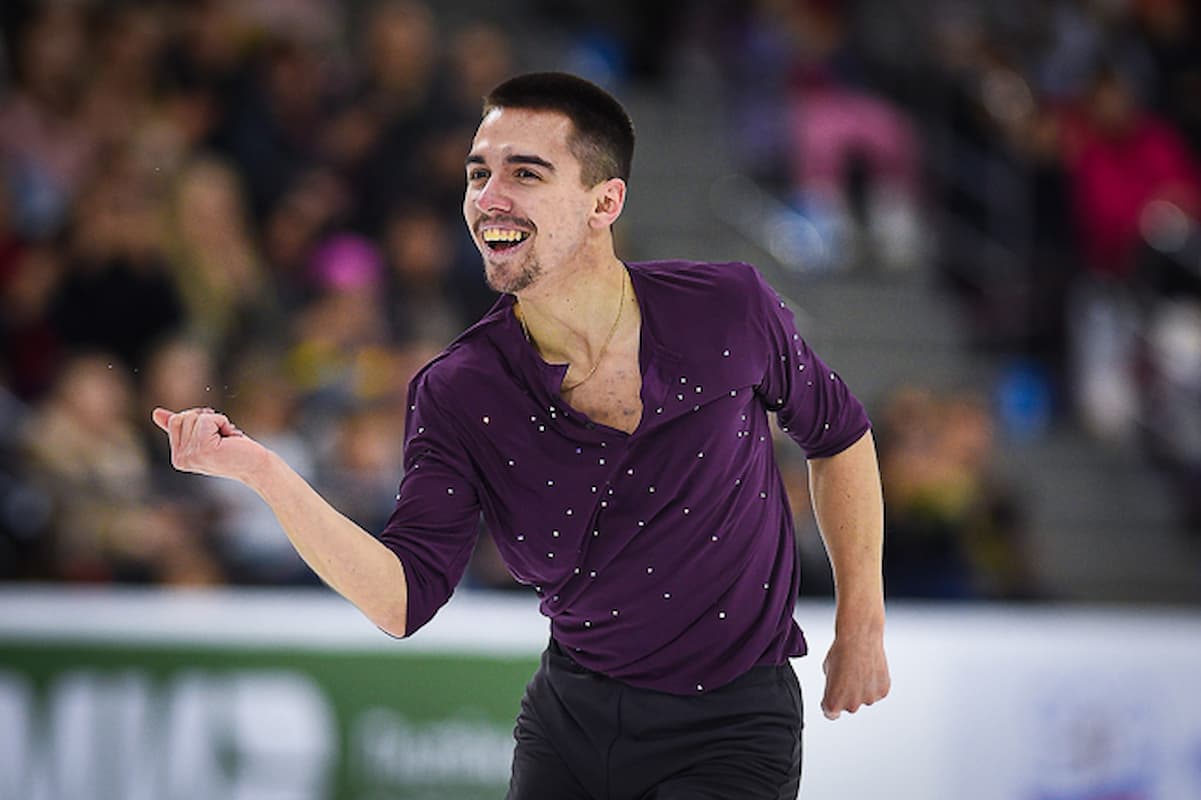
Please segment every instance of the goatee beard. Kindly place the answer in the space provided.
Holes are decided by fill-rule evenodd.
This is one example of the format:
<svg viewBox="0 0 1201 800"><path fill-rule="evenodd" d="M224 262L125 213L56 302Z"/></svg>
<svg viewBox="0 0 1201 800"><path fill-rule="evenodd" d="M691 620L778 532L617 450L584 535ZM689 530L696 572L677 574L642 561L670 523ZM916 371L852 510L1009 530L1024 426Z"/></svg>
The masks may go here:
<svg viewBox="0 0 1201 800"><path fill-rule="evenodd" d="M536 259L530 257L517 267L516 274L510 274L505 269L505 274L488 269L486 257L484 260L486 281L490 288L499 293L515 294L529 288L540 278L542 271Z"/></svg>

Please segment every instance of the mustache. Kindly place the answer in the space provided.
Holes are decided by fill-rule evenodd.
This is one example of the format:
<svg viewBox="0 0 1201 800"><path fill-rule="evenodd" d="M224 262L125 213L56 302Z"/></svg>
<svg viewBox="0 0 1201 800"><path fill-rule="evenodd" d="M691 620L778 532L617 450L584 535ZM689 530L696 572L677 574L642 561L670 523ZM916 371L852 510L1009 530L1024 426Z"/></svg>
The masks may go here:
<svg viewBox="0 0 1201 800"><path fill-rule="evenodd" d="M488 224L499 225L525 230L532 232L536 232L536 227L529 219L508 215L494 215L492 216L481 216L474 222L472 228L474 233L478 235L484 225Z"/></svg>

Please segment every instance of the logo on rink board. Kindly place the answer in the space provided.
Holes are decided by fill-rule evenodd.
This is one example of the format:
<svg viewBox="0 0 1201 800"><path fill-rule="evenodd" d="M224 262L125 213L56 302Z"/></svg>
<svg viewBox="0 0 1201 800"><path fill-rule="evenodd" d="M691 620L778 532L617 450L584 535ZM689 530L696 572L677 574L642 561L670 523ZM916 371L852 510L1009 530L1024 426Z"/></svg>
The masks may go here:
<svg viewBox="0 0 1201 800"><path fill-rule="evenodd" d="M39 698L28 678L0 671L0 800L66 800L70 798L123 798L127 800L186 800L269 797L279 800L313 800L328 797L336 748L332 710L318 686L304 676L289 672L257 671L218 673L182 671L160 685L138 670L113 671L75 670L58 674Z"/></svg>
<svg viewBox="0 0 1201 800"><path fill-rule="evenodd" d="M457 786L462 796L492 796L507 783L513 745L511 727L486 718L454 717L414 720L392 707L338 708L320 683L302 672L285 670L181 670L159 679L147 671L131 667L118 669L70 669L54 674L42 688L26 675L0 670L0 800L209 800L226 797L230 800L326 800L333 797L378 798L423 798Z"/></svg>

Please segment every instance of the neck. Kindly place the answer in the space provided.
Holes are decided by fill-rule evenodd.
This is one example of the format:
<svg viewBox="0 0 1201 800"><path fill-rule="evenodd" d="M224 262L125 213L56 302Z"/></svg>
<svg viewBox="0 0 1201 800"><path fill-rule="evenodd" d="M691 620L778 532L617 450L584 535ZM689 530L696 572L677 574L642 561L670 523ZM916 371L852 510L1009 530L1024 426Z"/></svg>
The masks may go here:
<svg viewBox="0 0 1201 800"><path fill-rule="evenodd" d="M629 279L624 264L614 255L591 268L575 271L554 283L539 280L539 285L517 295L516 312L523 323L530 339L543 358L552 363L569 363L584 373L592 368L611 336L619 311L619 303L624 291L625 303L630 303L633 294L626 283Z"/></svg>

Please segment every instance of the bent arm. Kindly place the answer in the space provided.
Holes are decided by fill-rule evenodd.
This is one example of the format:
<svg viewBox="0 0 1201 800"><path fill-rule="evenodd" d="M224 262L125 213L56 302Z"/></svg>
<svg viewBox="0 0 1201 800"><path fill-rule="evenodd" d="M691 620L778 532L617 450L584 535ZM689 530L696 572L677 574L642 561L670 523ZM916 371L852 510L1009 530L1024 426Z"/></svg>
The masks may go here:
<svg viewBox="0 0 1201 800"><path fill-rule="evenodd" d="M152 419L169 437L172 465L179 470L234 479L252 488L268 503L299 555L325 582L359 608L376 625L393 636L404 636L407 628L408 586L405 571L398 557L368 533L336 510L276 454L241 432L226 416L204 407L176 413L164 408L155 408Z"/></svg>
<svg viewBox="0 0 1201 800"><path fill-rule="evenodd" d="M374 537L335 509L277 455L270 451L264 451L261 467L244 478L244 482L258 493L273 511L298 554L323 581L361 610L374 624L392 636L403 637L406 632L408 591L403 565L393 552Z"/></svg>
<svg viewBox="0 0 1201 800"><path fill-rule="evenodd" d="M836 592L835 640L825 661L827 684L822 706L827 718L836 718L844 710L850 712L883 698L889 692L890 680L883 645L885 615L882 567L883 543L883 502L873 436L868 432L852 445L834 456L810 460L810 486L815 515L832 565Z"/></svg>

